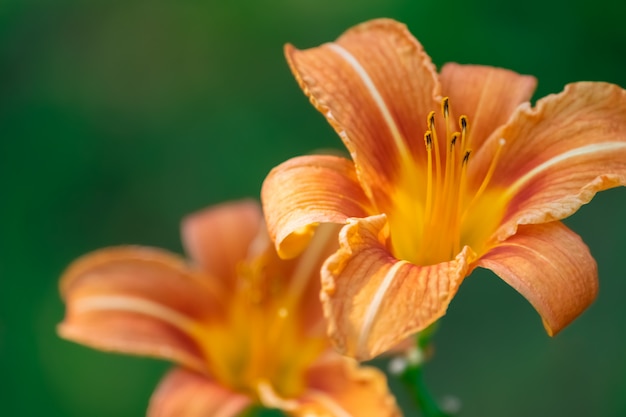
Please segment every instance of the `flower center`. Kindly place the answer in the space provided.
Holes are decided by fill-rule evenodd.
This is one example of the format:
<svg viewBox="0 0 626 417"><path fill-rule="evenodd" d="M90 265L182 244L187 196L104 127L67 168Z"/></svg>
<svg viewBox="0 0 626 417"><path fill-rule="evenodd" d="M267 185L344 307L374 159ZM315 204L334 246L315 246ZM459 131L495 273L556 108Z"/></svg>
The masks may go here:
<svg viewBox="0 0 626 417"><path fill-rule="evenodd" d="M451 260L458 254L463 246L468 245L477 253L483 251L489 237L501 220L504 210L504 205L493 187L488 187L506 140L500 139L482 182L468 182L468 166L471 162L471 145L469 141L469 124L467 116L461 115L457 126L451 119L449 98L442 99L441 112L443 118L438 125L441 131L437 131L435 111L431 111L427 118L427 129L424 135L425 153L417 157L403 155L399 186L395 191L389 216L391 239L394 255L418 265L429 265Z"/></svg>
<svg viewBox="0 0 626 417"><path fill-rule="evenodd" d="M305 371L327 346L322 325L317 333L306 326L304 315L300 305L301 298L293 284L298 280L290 279L291 273L298 273L298 263L294 262L293 268L288 267L272 253L266 252L252 262L240 265L237 272L238 276L237 285L232 296L229 300L225 320L207 325L204 337L204 349L214 377L223 385L256 398L265 403L269 401L275 402L295 397L305 389Z"/></svg>

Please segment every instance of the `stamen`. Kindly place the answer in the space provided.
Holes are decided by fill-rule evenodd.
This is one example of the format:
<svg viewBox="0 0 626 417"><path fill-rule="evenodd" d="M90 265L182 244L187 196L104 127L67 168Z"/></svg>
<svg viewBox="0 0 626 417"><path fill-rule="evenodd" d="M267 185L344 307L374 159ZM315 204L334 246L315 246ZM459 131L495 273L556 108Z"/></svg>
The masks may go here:
<svg viewBox="0 0 626 417"><path fill-rule="evenodd" d="M442 100L442 111L444 118L446 130L446 142L450 141L452 139L451 136L452 131L453 133L453 129L450 124L449 112L450 114L449 98L445 96Z"/></svg>
<svg viewBox="0 0 626 417"><path fill-rule="evenodd" d="M446 175L444 183L443 196L442 202L444 206L442 214L448 228L447 232L452 236L459 235L458 229L459 223L456 216L458 210L458 206L460 198L458 191L458 187L455 187L456 177L456 151L455 144L460 134L456 131L452 136L448 148L446 163ZM454 249L454 245L446 247L440 249L444 251L448 249L450 257L456 256L452 252Z"/></svg>
<svg viewBox="0 0 626 417"><path fill-rule="evenodd" d="M425 218L427 222L431 219L430 218L432 207L432 190L433 186L432 175L432 135L431 131L427 131L424 136L427 152L427 177L425 213Z"/></svg>
<svg viewBox="0 0 626 417"><path fill-rule="evenodd" d="M461 116L460 117L459 122L461 129L461 151L464 152L467 150L467 146L469 145L466 138L467 136L467 127L468 123L467 120L467 116L463 115Z"/></svg>
<svg viewBox="0 0 626 417"><path fill-rule="evenodd" d="M456 215L460 210L458 206L462 197L458 182L464 168L456 166L461 160L463 149L459 150L459 140L462 140L462 133L454 131L454 127L450 118L450 104L448 96L441 99L441 112L444 118L445 134L440 145L436 128L435 111L428 113L427 122L429 130L423 134L427 151L425 210L424 215L425 226L423 230L424 237L438 235L453 235L460 234L458 230L460 225ZM455 256L449 253L454 247L454 240L439 239L430 247L429 252Z"/></svg>
<svg viewBox="0 0 626 417"><path fill-rule="evenodd" d="M471 211L480 203L483 209L482 203L487 194L506 141L502 139L491 144L493 154L489 165L484 172L484 179L474 187L474 181L470 185L468 168L471 154L470 122L466 114L454 119L449 97L442 97L440 112L436 117L434 110L429 113L426 120L427 128L424 134L424 142L426 149L426 161L421 160L419 176L421 184L408 183L417 192L420 205L418 210L401 210L395 223L410 222L411 229L407 233L418 231L419 235L412 238L399 233L402 237L393 242L402 259L408 259L419 264L433 264L453 259L463 246L475 244L475 226L467 223L470 213L473 220L475 214L480 217L481 213ZM403 193L398 200L403 202L407 199ZM414 219L414 213L423 214ZM422 224L412 224L413 220ZM437 123L440 129L437 133Z"/></svg>
<svg viewBox="0 0 626 417"><path fill-rule="evenodd" d="M432 133L432 141L434 142L435 160L435 171L436 185L438 188L441 187L441 161L437 133L435 127L435 112L431 111L428 116L427 122L429 127L429 129Z"/></svg>
<svg viewBox="0 0 626 417"><path fill-rule="evenodd" d="M450 145L447 146L446 161L445 173L443 189L443 197L442 201L446 206L445 215L447 219L448 213L448 209L453 199L454 193L452 189L452 186L455 179L454 169L455 161L455 151L456 133L450 141Z"/></svg>
<svg viewBox="0 0 626 417"><path fill-rule="evenodd" d="M461 133L455 132L452 137L450 144L450 160L449 160L451 167L450 173L453 184L456 179L457 181L456 175L457 175L455 170L457 157L457 149L456 145Z"/></svg>
<svg viewBox="0 0 626 417"><path fill-rule="evenodd" d="M467 150L465 154L462 163L467 166L468 162L471 152L471 150Z"/></svg>
<svg viewBox="0 0 626 417"><path fill-rule="evenodd" d="M466 213L480 197L484 191L487 187L492 177L496 167L502 150L507 141L502 137L498 142L498 146L492 159L491 163L485 176L479 188L475 194L472 200L468 205L465 211Z"/></svg>
<svg viewBox="0 0 626 417"><path fill-rule="evenodd" d="M460 252L460 241L461 237L460 228L462 220L463 197L465 194L465 189L467 168L469 160L471 154L471 150L467 150L464 155L462 160L460 173L459 180L458 197L457 206L457 210L455 214L455 230L457 230L453 246L453 250L455 254Z"/></svg>

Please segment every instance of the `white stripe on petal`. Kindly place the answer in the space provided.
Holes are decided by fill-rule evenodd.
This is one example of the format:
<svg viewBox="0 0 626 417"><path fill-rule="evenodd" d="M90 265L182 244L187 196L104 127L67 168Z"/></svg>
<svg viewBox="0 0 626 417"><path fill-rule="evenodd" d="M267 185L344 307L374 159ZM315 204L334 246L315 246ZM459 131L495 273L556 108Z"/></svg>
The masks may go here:
<svg viewBox="0 0 626 417"><path fill-rule="evenodd" d="M389 288L399 269L409 263L406 261L398 261L391 267L383 279L379 287L365 313L363 323L359 337L357 348L357 352L368 352L366 344L373 325L385 295Z"/></svg>
<svg viewBox="0 0 626 417"><path fill-rule="evenodd" d="M626 149L626 143L622 142L604 142L580 147L568 151L558 155L542 163L529 171L521 177L510 187L506 191L509 195L513 195L519 191L526 183L543 171L547 170L557 164L572 158L591 155L595 153L599 153L608 152Z"/></svg>
<svg viewBox="0 0 626 417"><path fill-rule="evenodd" d="M409 153L403 138L383 98L368 73L353 55L348 52L347 50L335 43L331 43L327 45L353 68L368 90L380 111L389 129L397 148L401 155L408 155Z"/></svg>
<svg viewBox="0 0 626 417"><path fill-rule="evenodd" d="M195 334L197 326L194 321L174 310L157 303L136 297L122 296L93 296L81 298L73 303L73 309L77 312L82 313L86 313L94 311L118 311L138 313L161 320L187 333Z"/></svg>

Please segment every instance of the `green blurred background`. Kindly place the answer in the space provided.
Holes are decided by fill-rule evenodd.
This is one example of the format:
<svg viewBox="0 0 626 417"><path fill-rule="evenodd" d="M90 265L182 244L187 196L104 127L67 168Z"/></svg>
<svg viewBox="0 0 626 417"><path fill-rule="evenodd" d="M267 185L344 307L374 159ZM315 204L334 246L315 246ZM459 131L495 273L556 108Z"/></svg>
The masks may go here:
<svg viewBox="0 0 626 417"><path fill-rule="evenodd" d="M64 316L57 290L57 280L64 267L77 256L100 247L128 243L158 246L181 252L177 227L182 216L216 202L258 194L263 177L273 166L290 157L325 147L341 148L341 142L299 91L284 61L281 48L286 41L305 48L333 39L348 27L366 19L385 16L406 22L438 65L451 61L502 66L539 77L538 97L561 90L565 83L581 80L603 80L626 86L626 4L623 0L502 2L491 0L464 1L354 0L226 1L203 0L1 0L0 5L0 389L0 416L143 416L151 392L169 365L153 360L104 354L61 340L55 335L55 326ZM599 264L601 288L598 300L583 316L553 340L545 334L538 316L524 299L489 272L480 271L465 281L436 337L437 354L427 368L428 383L438 398L460 398L463 416L626 416L626 271L624 251L626 247L626 190L606 191L566 222L586 240Z"/></svg>

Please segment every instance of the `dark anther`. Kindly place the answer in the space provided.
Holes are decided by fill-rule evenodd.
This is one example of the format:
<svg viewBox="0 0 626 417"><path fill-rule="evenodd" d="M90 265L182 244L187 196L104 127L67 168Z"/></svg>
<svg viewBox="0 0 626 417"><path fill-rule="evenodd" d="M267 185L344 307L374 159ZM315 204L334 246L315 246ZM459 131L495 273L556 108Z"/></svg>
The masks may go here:
<svg viewBox="0 0 626 417"><path fill-rule="evenodd" d="M463 162L461 163L466 164L468 162L471 151L472 150L468 150L465 154L463 160Z"/></svg>

